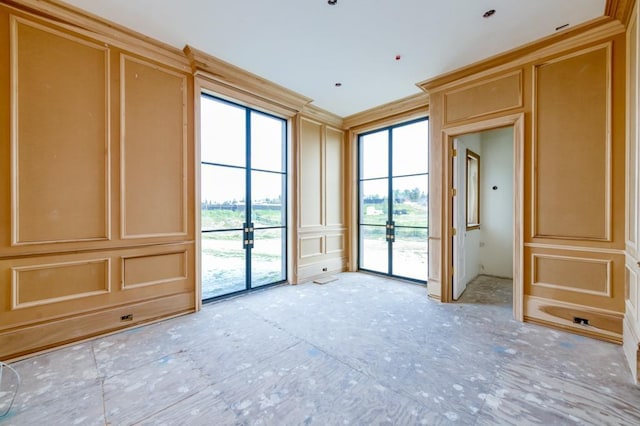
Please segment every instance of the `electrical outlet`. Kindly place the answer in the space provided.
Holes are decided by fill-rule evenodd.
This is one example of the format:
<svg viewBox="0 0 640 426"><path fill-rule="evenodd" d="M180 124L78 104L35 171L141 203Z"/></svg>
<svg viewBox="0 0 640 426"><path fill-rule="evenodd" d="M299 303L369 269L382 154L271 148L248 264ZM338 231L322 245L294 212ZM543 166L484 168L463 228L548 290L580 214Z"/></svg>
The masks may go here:
<svg viewBox="0 0 640 426"><path fill-rule="evenodd" d="M574 317L574 323L587 326L589 325L589 320L584 318L576 317Z"/></svg>
<svg viewBox="0 0 640 426"><path fill-rule="evenodd" d="M328 270L328 268L327 267L323 267L322 270L323 272L327 272Z"/></svg>

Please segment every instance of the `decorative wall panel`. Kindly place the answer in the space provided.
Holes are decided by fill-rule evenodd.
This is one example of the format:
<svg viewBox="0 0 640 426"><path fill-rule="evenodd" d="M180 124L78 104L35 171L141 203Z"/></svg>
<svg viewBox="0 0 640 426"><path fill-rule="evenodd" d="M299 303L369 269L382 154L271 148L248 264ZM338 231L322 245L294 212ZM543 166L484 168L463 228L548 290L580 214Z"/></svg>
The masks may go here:
<svg viewBox="0 0 640 426"><path fill-rule="evenodd" d="M330 234L325 237L326 239L326 254L338 253L342 253L344 250L344 234Z"/></svg>
<svg viewBox="0 0 640 426"><path fill-rule="evenodd" d="M325 159L326 181L325 188L326 210L326 226L342 226L344 223L344 184L343 180L344 176L343 169L344 162L343 153L343 131L328 127L326 128Z"/></svg>
<svg viewBox="0 0 640 426"><path fill-rule="evenodd" d="M318 226L322 226L322 197L323 191L322 180L323 176L322 163L322 124L304 118L300 118L299 162L298 172L299 186L299 224L300 228Z"/></svg>
<svg viewBox="0 0 640 426"><path fill-rule="evenodd" d="M12 268L12 305L13 309L64 301L106 293L110 292L110 259L96 259L96 260L47 264L37 264L32 266L16 267Z"/></svg>
<svg viewBox="0 0 640 426"><path fill-rule="evenodd" d="M302 259L311 257L315 256L319 256L323 254L323 237L319 236L309 236L300 238L300 258Z"/></svg>
<svg viewBox="0 0 640 426"><path fill-rule="evenodd" d="M611 140L610 117L611 112L610 91L610 69L611 57L609 44L576 53L539 65L535 67L535 88L534 111L535 120L534 145L534 203L533 214L534 237L611 241Z"/></svg>
<svg viewBox="0 0 640 426"><path fill-rule="evenodd" d="M158 237L187 234L187 199L186 151L187 145L187 85L185 76L149 63L123 55L121 59L121 167L122 238Z"/></svg>
<svg viewBox="0 0 640 426"><path fill-rule="evenodd" d="M607 297L611 297L611 276L612 268L611 261L604 259L583 258L567 256L533 254L532 285L567 291L599 295Z"/></svg>
<svg viewBox="0 0 640 426"><path fill-rule="evenodd" d="M109 197L109 50L104 46L12 16L11 24L12 132L12 241L13 245L55 242L110 239Z"/></svg>
<svg viewBox="0 0 640 426"><path fill-rule="evenodd" d="M507 75L467 87L445 93L444 99L445 105L445 122L450 123L521 107L523 106L522 83L522 73L519 71Z"/></svg>
<svg viewBox="0 0 640 426"><path fill-rule="evenodd" d="M122 257L122 281L124 289L128 289L143 286L165 283L179 280L183 280L187 278L187 254L185 250L180 252L157 254L144 256L126 257Z"/></svg>

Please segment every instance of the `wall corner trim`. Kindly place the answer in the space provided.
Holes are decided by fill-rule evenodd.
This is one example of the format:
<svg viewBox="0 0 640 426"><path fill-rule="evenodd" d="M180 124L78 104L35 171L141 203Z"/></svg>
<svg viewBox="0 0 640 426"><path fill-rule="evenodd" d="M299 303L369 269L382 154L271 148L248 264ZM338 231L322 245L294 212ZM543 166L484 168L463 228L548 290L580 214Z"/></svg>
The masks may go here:
<svg viewBox="0 0 640 426"><path fill-rule="evenodd" d="M626 27L629 25L631 16L634 8L635 0L607 0L605 7L605 15L618 20Z"/></svg>

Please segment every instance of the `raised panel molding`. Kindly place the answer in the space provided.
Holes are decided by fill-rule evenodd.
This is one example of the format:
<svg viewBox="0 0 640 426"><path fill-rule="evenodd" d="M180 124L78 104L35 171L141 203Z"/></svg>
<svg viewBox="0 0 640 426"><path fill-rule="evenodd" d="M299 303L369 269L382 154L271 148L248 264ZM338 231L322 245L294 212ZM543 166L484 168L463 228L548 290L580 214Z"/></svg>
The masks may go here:
<svg viewBox="0 0 640 426"><path fill-rule="evenodd" d="M103 294L110 292L110 259L94 259L85 261L52 263L11 268L12 309L18 309L54 303Z"/></svg>
<svg viewBox="0 0 640 426"><path fill-rule="evenodd" d="M104 46L46 26L12 16L10 20L11 42L11 188L12 246L22 245L100 240L110 240L110 86L109 49Z"/></svg>
<svg viewBox="0 0 640 426"><path fill-rule="evenodd" d="M342 130L326 126L325 130L324 159L325 193L324 197L325 203L325 226L343 226L344 224L344 167L343 140L344 134Z"/></svg>
<svg viewBox="0 0 640 426"><path fill-rule="evenodd" d="M339 234L327 234L325 237L326 242L325 245L325 254L343 253L345 246L344 241L345 243L345 237L343 233Z"/></svg>
<svg viewBox="0 0 640 426"><path fill-rule="evenodd" d="M323 127L321 123L302 117L300 119L298 159L298 195L298 221L301 229L317 226L323 226L323 176L324 172L322 168L324 155L322 147L323 134Z"/></svg>
<svg viewBox="0 0 640 426"><path fill-rule="evenodd" d="M445 92L444 98L445 123L451 123L523 107L522 78L522 69L517 71L479 82L469 86Z"/></svg>
<svg viewBox="0 0 640 426"><path fill-rule="evenodd" d="M301 236L299 239L299 245L300 249L299 258L302 259L318 256L321 256L324 252L324 236Z"/></svg>
<svg viewBox="0 0 640 426"><path fill-rule="evenodd" d="M532 286L542 287L579 293L590 294L607 297L611 297L612 281L612 264L611 260L540 254L532 254L532 275L531 280Z"/></svg>
<svg viewBox="0 0 640 426"><path fill-rule="evenodd" d="M121 75L121 235L122 239L139 238L183 236L187 235L187 80L185 75L133 57L121 55Z"/></svg>
<svg viewBox="0 0 640 426"><path fill-rule="evenodd" d="M187 273L188 269L187 260L187 250L177 252L165 253L137 256L121 257L122 281L122 288L125 290L146 286L162 284L187 279Z"/></svg>
<svg viewBox="0 0 640 426"><path fill-rule="evenodd" d="M560 57L534 66L533 132L532 153L534 165L531 169L533 189L532 194L532 238L544 238L610 242L612 238L612 148L611 121L611 42Z"/></svg>

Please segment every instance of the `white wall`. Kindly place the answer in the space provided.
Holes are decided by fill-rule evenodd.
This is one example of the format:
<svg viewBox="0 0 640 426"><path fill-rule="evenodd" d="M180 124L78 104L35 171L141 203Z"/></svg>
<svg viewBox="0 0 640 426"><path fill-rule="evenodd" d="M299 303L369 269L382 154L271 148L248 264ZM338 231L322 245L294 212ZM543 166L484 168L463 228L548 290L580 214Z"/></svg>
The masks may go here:
<svg viewBox="0 0 640 426"><path fill-rule="evenodd" d="M456 186L458 192L456 198L461 203L462 213L456 223L456 229L463 233L464 241L464 247L462 253L464 258L457 261L454 270L465 271L459 283L458 295L454 294L457 298L464 290L467 284L481 273L480 266L480 229L466 231L466 207L465 203L466 197L466 180L462 179ZM458 163L463 169L460 174L466 177L466 149L469 149L482 157L481 133L477 133L460 136L458 139L458 154L457 159Z"/></svg>
<svg viewBox="0 0 640 426"><path fill-rule="evenodd" d="M480 179L481 186L480 223L479 260L481 274L512 278L513 274L513 148L513 127L481 132L481 143L482 147Z"/></svg>

